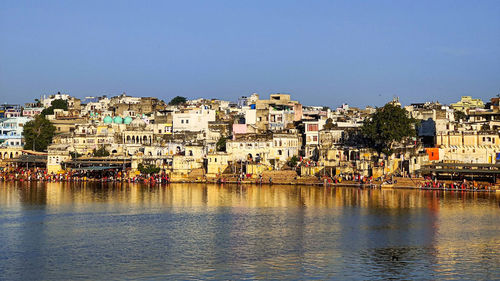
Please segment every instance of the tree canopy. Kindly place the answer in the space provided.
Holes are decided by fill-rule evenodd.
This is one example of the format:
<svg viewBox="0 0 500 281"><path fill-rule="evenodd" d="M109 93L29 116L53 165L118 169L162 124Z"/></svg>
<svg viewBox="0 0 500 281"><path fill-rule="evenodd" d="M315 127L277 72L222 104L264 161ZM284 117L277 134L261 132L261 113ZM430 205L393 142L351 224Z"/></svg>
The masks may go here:
<svg viewBox="0 0 500 281"><path fill-rule="evenodd" d="M288 165L293 168L296 167L299 160L299 158L298 157L294 155L293 158L292 156L288 162Z"/></svg>
<svg viewBox="0 0 500 281"><path fill-rule="evenodd" d="M463 111L457 110L455 110L454 113L454 117L455 121L457 121L466 120L467 116L466 115Z"/></svg>
<svg viewBox="0 0 500 281"><path fill-rule="evenodd" d="M147 175L151 174L155 174L159 172L160 172L160 168L156 166L152 165L144 165L141 163L139 163L138 168L141 174Z"/></svg>
<svg viewBox="0 0 500 281"><path fill-rule="evenodd" d="M58 99L51 101L51 106L47 108L44 109L41 113L41 115L47 116L45 115L51 115L54 113L54 109L59 109L68 110L68 104L66 100Z"/></svg>
<svg viewBox="0 0 500 281"><path fill-rule="evenodd" d="M387 155L391 155L393 145L404 141L411 137L415 136L416 132L415 128L416 120L408 116L408 113L405 109L388 102L385 106L376 109L376 112L366 119L361 129L361 132L368 146L374 149L379 155L383 153Z"/></svg>
<svg viewBox="0 0 500 281"><path fill-rule="evenodd" d="M28 122L24 125L23 130L23 134L25 142L24 149L33 149L36 151L45 151L52 141L56 129L49 120L45 119L45 117L41 115L37 115L34 120Z"/></svg>
<svg viewBox="0 0 500 281"><path fill-rule="evenodd" d="M221 136L217 142L216 145L216 150L219 151L226 151L226 142L228 138L224 136Z"/></svg>
<svg viewBox="0 0 500 281"><path fill-rule="evenodd" d="M94 148L93 151L93 156L96 157L106 157L110 155L109 150L108 152L104 146L102 146L97 149Z"/></svg>
<svg viewBox="0 0 500 281"><path fill-rule="evenodd" d="M186 103L187 99L185 97L179 96L177 96L173 98L169 103L169 105L178 105Z"/></svg>
<svg viewBox="0 0 500 281"><path fill-rule="evenodd" d="M335 123L334 125L333 122L332 118L328 118L326 121L325 125L323 127L324 129L329 130L334 128L335 127Z"/></svg>

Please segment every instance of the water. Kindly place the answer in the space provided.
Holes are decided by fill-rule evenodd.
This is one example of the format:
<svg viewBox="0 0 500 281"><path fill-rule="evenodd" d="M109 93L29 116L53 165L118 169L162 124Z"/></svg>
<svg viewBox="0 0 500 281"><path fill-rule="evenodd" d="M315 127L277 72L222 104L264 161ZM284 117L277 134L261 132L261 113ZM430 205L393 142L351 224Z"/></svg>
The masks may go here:
<svg viewBox="0 0 500 281"><path fill-rule="evenodd" d="M253 186L177 184L166 186L151 186L111 184L46 184L0 183L0 280L127 280L258 279L413 280L445 279L450 280L491 280L500 278L500 195L406 190L360 190L353 188L296 187L292 186Z"/></svg>

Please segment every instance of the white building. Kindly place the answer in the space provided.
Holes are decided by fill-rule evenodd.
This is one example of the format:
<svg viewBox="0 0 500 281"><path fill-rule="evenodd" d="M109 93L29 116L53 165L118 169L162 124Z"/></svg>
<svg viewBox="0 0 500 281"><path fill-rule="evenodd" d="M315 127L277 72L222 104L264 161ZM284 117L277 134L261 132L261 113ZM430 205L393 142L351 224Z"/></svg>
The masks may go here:
<svg viewBox="0 0 500 281"><path fill-rule="evenodd" d="M69 96L71 95L58 93L59 94L51 95L48 98L45 94L41 99L40 101L42 105L42 106L46 108L51 106L52 101L57 100L59 99L68 101L73 97Z"/></svg>
<svg viewBox="0 0 500 281"><path fill-rule="evenodd" d="M274 133L273 135L272 146L270 156L270 158L278 162L283 163L289 159L294 156L298 156L301 145L301 137L297 134Z"/></svg>
<svg viewBox="0 0 500 281"><path fill-rule="evenodd" d="M104 98L101 98L97 101L88 103L82 108L81 113L83 115L90 115L90 113L95 113L97 112L102 113L108 110L110 102L110 101L111 100L106 97L102 97Z"/></svg>
<svg viewBox="0 0 500 281"><path fill-rule="evenodd" d="M312 157L315 149L319 146L319 131L323 129L323 127L326 122L326 120L320 119L318 120L312 120L304 121L305 133L305 156L308 157Z"/></svg>
<svg viewBox="0 0 500 281"><path fill-rule="evenodd" d="M176 132L189 131L193 132L204 131L204 132L208 131L208 123L216 120L215 110L209 109L209 106L203 106L199 108L181 112L173 112L173 129L174 133Z"/></svg>
<svg viewBox="0 0 500 281"><path fill-rule="evenodd" d="M270 157L271 149L273 145L273 141L271 137L255 135L254 133L249 135L243 136L235 140L227 141L226 148L227 153L229 156L230 160L237 161L245 161L250 160L254 161L267 162Z"/></svg>
<svg viewBox="0 0 500 281"><path fill-rule="evenodd" d="M22 112L22 116L27 117L33 117L39 114L43 111L44 108L42 107L26 107L28 108L24 108Z"/></svg>
<svg viewBox="0 0 500 281"><path fill-rule="evenodd" d="M23 130L24 124L33 119L32 118L26 117L16 117L12 118L6 118L0 119L0 146L24 146L23 134Z"/></svg>

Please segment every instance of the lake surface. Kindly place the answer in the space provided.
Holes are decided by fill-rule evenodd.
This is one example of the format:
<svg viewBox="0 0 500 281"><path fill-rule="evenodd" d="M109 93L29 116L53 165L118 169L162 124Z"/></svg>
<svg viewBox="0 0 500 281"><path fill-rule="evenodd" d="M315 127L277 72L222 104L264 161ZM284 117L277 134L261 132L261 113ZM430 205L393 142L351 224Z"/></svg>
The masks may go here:
<svg viewBox="0 0 500 281"><path fill-rule="evenodd" d="M275 279L396 280L491 280L500 278L500 194L404 190L360 190L356 188L337 188L286 186L251 186L188 184L173 184L166 186L147 186L134 184L0 183L0 280L119 280L254 279L269 280Z"/></svg>

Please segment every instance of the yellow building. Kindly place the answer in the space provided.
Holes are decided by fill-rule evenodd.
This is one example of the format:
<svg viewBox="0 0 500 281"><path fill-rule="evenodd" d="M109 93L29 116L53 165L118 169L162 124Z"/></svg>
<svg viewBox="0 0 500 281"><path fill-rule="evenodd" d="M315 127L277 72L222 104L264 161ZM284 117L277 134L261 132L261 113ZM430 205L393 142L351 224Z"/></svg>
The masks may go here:
<svg viewBox="0 0 500 281"><path fill-rule="evenodd" d="M47 166L47 171L49 174L52 173L57 173L62 171L63 170L62 163L70 160L71 158L69 152L69 145L61 144L52 144L52 145L48 147Z"/></svg>
<svg viewBox="0 0 500 281"><path fill-rule="evenodd" d="M480 99L474 99L470 96L462 96L460 101L456 103L451 104L451 107L455 110L466 112L468 109L475 108L484 108L484 104L482 100Z"/></svg>
<svg viewBox="0 0 500 281"><path fill-rule="evenodd" d="M439 149L439 160L447 162L476 163L494 163L496 158L496 154L500 152L500 139L497 133L493 132L447 132L449 133L438 134L436 137L436 144Z"/></svg>
<svg viewBox="0 0 500 281"><path fill-rule="evenodd" d="M223 152L216 152L218 153L208 154L207 157L207 176L212 177L213 177L217 174L221 174L224 173L229 166L229 156L227 153Z"/></svg>
<svg viewBox="0 0 500 281"><path fill-rule="evenodd" d="M7 147L0 147L0 164L6 164L6 160L16 158L23 154L22 149L23 151L23 148L19 146L9 146Z"/></svg>

